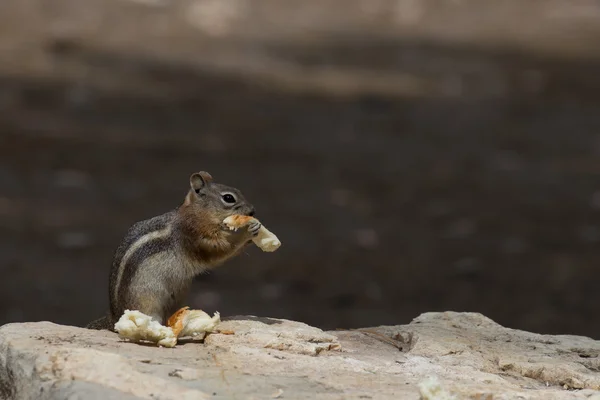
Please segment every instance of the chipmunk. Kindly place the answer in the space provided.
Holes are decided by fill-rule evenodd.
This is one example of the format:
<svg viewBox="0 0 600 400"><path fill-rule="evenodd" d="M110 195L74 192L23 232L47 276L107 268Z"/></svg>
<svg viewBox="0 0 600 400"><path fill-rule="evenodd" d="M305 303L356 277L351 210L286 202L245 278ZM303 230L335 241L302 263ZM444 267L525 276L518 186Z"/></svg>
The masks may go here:
<svg viewBox="0 0 600 400"><path fill-rule="evenodd" d="M108 329L114 331L114 325L127 309L140 311L162 324L174 313L183 306L194 277L204 271L212 269L238 254L259 232L262 223L254 219L247 227L234 231L224 226L223 220L232 215L254 216L256 210L243 196L239 190L215 182L209 173L202 171L190 175L190 188L182 205L176 209L159 216L138 222L129 229L123 241L116 251L110 273L109 286L110 311L107 315L88 324L88 329Z"/></svg>

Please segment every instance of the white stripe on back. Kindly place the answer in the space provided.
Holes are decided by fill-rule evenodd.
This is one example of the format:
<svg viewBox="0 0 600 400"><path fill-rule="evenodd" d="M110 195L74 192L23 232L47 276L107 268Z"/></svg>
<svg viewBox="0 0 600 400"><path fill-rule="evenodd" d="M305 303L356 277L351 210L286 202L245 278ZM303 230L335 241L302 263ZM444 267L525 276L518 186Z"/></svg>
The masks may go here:
<svg viewBox="0 0 600 400"><path fill-rule="evenodd" d="M172 231L171 225L167 225L166 227L160 230L151 232L147 234L142 236L134 242L132 244L127 250L123 256L120 262L117 274L117 277L115 285L115 289L112 295L113 295L114 304L117 305L118 303L118 295L122 277L127 262L136 251L143 246L148 243L155 240L162 239L169 236Z"/></svg>

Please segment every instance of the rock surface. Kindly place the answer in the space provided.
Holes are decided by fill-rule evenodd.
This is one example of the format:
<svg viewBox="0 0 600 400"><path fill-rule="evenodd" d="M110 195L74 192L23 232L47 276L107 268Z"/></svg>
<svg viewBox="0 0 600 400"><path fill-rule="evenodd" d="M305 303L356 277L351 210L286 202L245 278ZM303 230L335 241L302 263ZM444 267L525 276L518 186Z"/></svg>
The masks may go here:
<svg viewBox="0 0 600 400"><path fill-rule="evenodd" d="M358 330L325 332L302 323L285 320L244 316L225 319L220 326L220 330L233 330L235 334L212 334L202 342L190 340L170 349L121 342L114 333L94 331L46 322L10 324L0 327L0 399L122 399L283 398L287 399L316 398L322 399L387 398L417 399L421 398L526 399L600 399L600 342L585 337L540 335L506 328L479 314L446 312L423 314L407 325L377 327ZM426 393L437 393L432 398Z"/></svg>

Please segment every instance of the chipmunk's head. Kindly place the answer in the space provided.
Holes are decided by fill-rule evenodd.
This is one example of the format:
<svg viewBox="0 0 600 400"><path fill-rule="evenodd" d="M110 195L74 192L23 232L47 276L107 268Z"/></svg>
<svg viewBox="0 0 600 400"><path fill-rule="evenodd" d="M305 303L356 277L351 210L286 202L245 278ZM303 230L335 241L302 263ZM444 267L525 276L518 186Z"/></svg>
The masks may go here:
<svg viewBox="0 0 600 400"><path fill-rule="evenodd" d="M191 174L190 181L190 189L185 201L184 206L190 207L196 210L207 212L214 217L220 222L229 216L237 214L249 216L253 216L255 212L253 205L249 203L238 189L230 187L214 182L212 177L208 172L203 171Z"/></svg>

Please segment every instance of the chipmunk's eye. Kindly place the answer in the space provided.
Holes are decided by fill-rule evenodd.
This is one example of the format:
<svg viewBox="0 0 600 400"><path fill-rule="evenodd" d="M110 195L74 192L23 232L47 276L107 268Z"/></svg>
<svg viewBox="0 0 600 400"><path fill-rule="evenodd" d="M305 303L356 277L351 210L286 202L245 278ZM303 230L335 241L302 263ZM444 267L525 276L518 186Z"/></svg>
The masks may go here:
<svg viewBox="0 0 600 400"><path fill-rule="evenodd" d="M231 194L230 193L226 193L222 195L222 198L225 203L227 203L232 204L236 202L236 201L235 197Z"/></svg>

